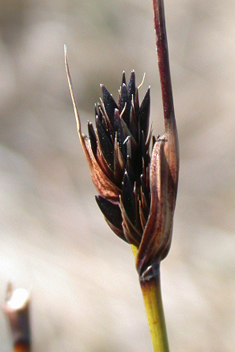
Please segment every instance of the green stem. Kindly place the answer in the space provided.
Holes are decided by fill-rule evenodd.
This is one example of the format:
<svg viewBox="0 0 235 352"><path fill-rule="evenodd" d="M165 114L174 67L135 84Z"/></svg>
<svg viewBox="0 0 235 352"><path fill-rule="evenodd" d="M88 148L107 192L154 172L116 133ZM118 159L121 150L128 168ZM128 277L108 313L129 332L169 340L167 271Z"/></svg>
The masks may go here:
<svg viewBox="0 0 235 352"><path fill-rule="evenodd" d="M158 265L158 269L154 274L149 277L144 278L140 278L140 283L144 300L149 326L154 352L169 352L169 349L167 335L165 320L163 307L161 294L160 275L160 269Z"/></svg>

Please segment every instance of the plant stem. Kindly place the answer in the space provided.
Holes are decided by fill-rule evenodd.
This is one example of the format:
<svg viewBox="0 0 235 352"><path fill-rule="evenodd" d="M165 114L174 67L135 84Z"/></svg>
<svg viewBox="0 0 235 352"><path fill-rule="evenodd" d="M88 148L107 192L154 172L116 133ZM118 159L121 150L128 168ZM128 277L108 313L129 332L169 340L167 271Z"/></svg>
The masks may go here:
<svg viewBox="0 0 235 352"><path fill-rule="evenodd" d="M164 7L164 0L153 0L154 21L154 25L156 36L156 42L158 61L159 70L161 86L162 94L165 125L166 132L168 131L169 125L172 126L172 123L175 128L175 120L173 98L170 69L169 60L169 56L167 38L165 18Z"/></svg>
<svg viewBox="0 0 235 352"><path fill-rule="evenodd" d="M15 344L14 348L14 352L30 352L30 348L29 343L24 342L20 342L16 344Z"/></svg>
<svg viewBox="0 0 235 352"><path fill-rule="evenodd" d="M31 337L29 316L30 314L30 294L27 290L23 289L13 289L12 285L13 284L9 283L7 288L6 297L5 303L3 308L8 321L12 337L13 352L30 352L31 348Z"/></svg>
<svg viewBox="0 0 235 352"><path fill-rule="evenodd" d="M164 314L161 294L160 277L160 268L158 264L156 270L152 271L152 275L144 278L140 277L140 283L144 300L150 331L154 352L169 352L169 348L168 343L166 327Z"/></svg>

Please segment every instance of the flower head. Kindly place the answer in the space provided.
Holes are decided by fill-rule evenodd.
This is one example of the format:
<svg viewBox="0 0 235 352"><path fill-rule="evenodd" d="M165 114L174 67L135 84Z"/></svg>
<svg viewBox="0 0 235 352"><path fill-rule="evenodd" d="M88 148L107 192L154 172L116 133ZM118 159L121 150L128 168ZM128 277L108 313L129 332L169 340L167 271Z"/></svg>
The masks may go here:
<svg viewBox="0 0 235 352"><path fill-rule="evenodd" d="M164 135L156 138L152 135L149 122L150 114L150 89L148 89L141 103L139 103L139 87L136 86L134 70L127 84L124 72L119 94L117 103L105 87L101 84L102 97L95 107L95 128L92 123L88 122L88 137L81 132L81 124L74 96L67 60L67 55L65 55L69 84L75 112L80 140L89 166L91 176L98 193L96 200L110 228L121 238L137 248L136 265L140 276L144 275L151 269L154 264L158 264L168 253L171 241L173 217L177 190L178 172L178 146L177 133L174 119L167 122Z"/></svg>

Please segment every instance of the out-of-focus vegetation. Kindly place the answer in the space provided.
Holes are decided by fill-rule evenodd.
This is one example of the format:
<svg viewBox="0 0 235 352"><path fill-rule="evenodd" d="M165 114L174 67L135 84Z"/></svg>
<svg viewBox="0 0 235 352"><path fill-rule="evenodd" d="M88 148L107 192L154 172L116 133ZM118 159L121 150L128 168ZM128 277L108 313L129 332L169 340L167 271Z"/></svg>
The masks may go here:
<svg viewBox="0 0 235 352"><path fill-rule="evenodd" d="M151 1L129 0L56 0L8 0L0 2L0 288L0 299L3 303L7 281L12 280L14 285L32 288L32 327L35 352L99 352L134 352L151 351L151 343L140 290L130 248L112 234L94 201L95 190L90 180L89 173L77 136L75 122L64 69L63 44L67 43L70 67L85 132L87 119L93 121L94 104L100 97L99 84L103 82L116 99L123 69L128 74L134 67L139 83L147 72L142 94L151 85L151 115L155 135L163 131L162 111L153 26ZM180 181L172 248L168 257L162 264L163 297L171 351L211 352L218 351L232 352L234 348L235 310L234 252L235 248L235 145L234 141L235 121L235 42L234 1L209 0L203 3L193 0L166 0L165 4L176 115L178 123L181 157ZM0 351L5 352L11 351L6 322L2 313L0 317Z"/></svg>

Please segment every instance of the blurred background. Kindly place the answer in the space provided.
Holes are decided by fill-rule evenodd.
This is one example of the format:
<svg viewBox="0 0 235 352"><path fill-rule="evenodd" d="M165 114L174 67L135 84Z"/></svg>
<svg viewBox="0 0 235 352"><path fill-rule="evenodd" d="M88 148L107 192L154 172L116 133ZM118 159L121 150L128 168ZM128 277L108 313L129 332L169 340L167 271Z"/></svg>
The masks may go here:
<svg viewBox="0 0 235 352"><path fill-rule="evenodd" d="M151 1L131 0L7 0L0 3L0 245L0 302L3 306L7 283L11 280L15 286L32 289L32 323L34 352L66 352L135 352L152 351L151 341L131 248L114 235L105 222L94 200L95 191L77 135L73 110L64 68L63 44L67 43L70 68L83 125L83 132L87 131L86 120L94 121L94 106L101 94L99 84L103 83L116 99L123 69L129 77L131 69L135 69L138 85L146 71L141 99L151 84L151 115L155 135L163 133L162 107L156 54ZM223 2L216 0L165 0L165 5L175 106L180 142L181 159L179 188L172 247L169 255L162 265L162 291L171 350L175 352L189 351L194 352L233 352L235 343L235 156L235 0ZM11 352L9 332L3 313L0 313L0 351Z"/></svg>

